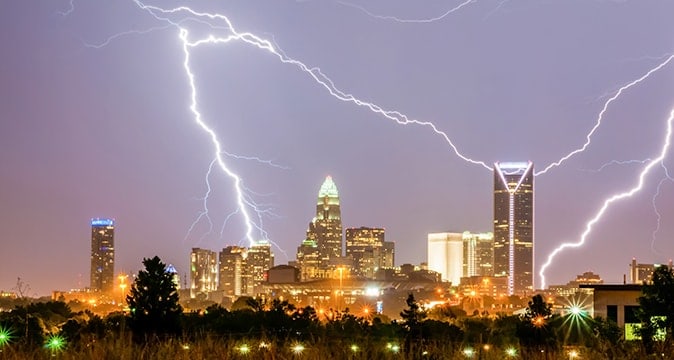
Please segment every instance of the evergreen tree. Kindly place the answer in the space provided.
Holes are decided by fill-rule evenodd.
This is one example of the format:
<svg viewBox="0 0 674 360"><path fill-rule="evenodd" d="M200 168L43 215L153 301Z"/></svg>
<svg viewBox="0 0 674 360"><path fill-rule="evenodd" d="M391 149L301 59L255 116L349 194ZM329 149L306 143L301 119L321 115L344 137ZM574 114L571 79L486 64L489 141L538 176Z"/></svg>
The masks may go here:
<svg viewBox="0 0 674 360"><path fill-rule="evenodd" d="M180 319L182 312L182 308L178 303L178 293L171 274L166 271L166 265L156 256L151 259L143 259L145 270L139 271L138 275L131 288L131 292L126 298L131 311L129 324L137 341L146 340L157 337L161 338L172 335L180 334Z"/></svg>

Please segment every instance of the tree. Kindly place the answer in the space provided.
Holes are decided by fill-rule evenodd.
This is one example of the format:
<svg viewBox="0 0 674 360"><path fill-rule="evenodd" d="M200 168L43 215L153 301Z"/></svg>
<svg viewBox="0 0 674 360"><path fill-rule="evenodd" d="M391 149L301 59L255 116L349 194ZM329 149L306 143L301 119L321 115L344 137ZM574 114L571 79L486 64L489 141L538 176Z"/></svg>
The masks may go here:
<svg viewBox="0 0 674 360"><path fill-rule="evenodd" d="M131 311L129 324L137 341L146 340L152 337L162 337L179 334L181 330L180 325L180 319L182 312L182 308L178 303L178 293L171 274L166 271L166 265L156 256L151 259L144 258L143 263L146 269L140 271L131 288L131 292L126 299Z"/></svg>
<svg viewBox="0 0 674 360"><path fill-rule="evenodd" d="M543 297L537 293L528 303L525 314L522 316L521 320L517 325L516 334L522 345L540 350L553 350L559 347L559 343L554 330L560 326L558 324L560 317L552 317L552 305L545 302Z"/></svg>
<svg viewBox="0 0 674 360"><path fill-rule="evenodd" d="M421 309L419 305L416 301L413 294L411 292L406 300L408 308L403 310L400 315L403 320L403 325L409 330L416 329L421 322L425 319L427 315L425 311Z"/></svg>
<svg viewBox="0 0 674 360"><path fill-rule="evenodd" d="M638 299L640 307L636 314L641 323L641 327L639 331L646 351L650 353L654 351L655 340L664 340L662 345L666 347L670 346L674 329L674 272L668 266L659 266L654 271L651 282L643 285L642 290L642 295Z"/></svg>
<svg viewBox="0 0 674 360"><path fill-rule="evenodd" d="M415 353L419 351L418 346L414 349L414 345L418 345L423 335L421 325L427 314L419 305L411 292L406 300L407 306L400 314L403 320L403 326L407 333L405 337L405 354L407 358L416 358L418 354Z"/></svg>
<svg viewBox="0 0 674 360"><path fill-rule="evenodd" d="M552 313L552 304L546 303L541 295L537 294L538 295L533 296L531 301L528 302L528 306L525 314L525 318L535 323L546 319L550 317Z"/></svg>

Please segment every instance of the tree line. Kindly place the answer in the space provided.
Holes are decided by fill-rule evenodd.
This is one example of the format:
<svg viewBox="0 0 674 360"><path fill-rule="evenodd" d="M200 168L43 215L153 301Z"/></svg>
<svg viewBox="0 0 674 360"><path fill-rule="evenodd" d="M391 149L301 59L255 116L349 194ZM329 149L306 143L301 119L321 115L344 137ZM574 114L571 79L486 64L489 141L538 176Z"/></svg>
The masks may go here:
<svg viewBox="0 0 674 360"><path fill-rule="evenodd" d="M640 359L652 354L673 354L672 337L674 326L674 276L671 269L663 266L656 269L651 282L643 287L639 312L641 341L625 341L622 330L611 320L589 317L585 311L570 311L564 315L553 313L551 305L540 295L532 296L523 315L475 316L449 316L440 321L437 313L456 314L450 307L440 307L427 312L410 293L397 321L380 316L358 316L345 309L330 309L320 315L312 306L298 307L284 300L247 298L236 310L229 310L217 305L191 312L184 312L178 301L177 290L165 265L158 257L143 260L144 269L139 272L126 299L130 310L127 314L119 312L100 317L87 310L75 313L64 303L56 301L18 305L11 311L0 313L0 354L43 356L48 357L63 353L85 358L95 358L100 354L121 353L133 358L179 357L170 354L173 350L182 357L215 358L230 358L245 356L270 359L299 357L310 358L418 358L441 359L466 358L500 359L507 358L546 359L569 358L576 353L583 358Z"/></svg>

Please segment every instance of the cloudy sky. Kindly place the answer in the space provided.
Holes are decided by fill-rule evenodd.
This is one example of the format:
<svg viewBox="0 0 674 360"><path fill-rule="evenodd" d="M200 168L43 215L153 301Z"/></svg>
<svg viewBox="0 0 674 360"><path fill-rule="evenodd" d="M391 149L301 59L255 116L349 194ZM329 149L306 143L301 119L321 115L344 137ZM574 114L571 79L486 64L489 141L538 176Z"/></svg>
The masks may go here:
<svg viewBox="0 0 674 360"><path fill-rule="evenodd" d="M216 164L210 174L209 218L199 218L208 188L206 175L215 156L214 144L190 111L191 91L179 27L188 30L187 41L235 34L222 20L144 10L131 0L108 2L10 1L1 13L2 65L0 72L0 289L11 290L20 276L34 294L89 285L90 218L109 217L116 219L116 271L137 272L142 258L157 255L186 273L190 247L218 250L227 245L248 244L242 213L227 217L238 208L232 180ZM322 72L343 93L415 120L432 123L449 138L463 156L491 165L496 161L533 161L538 172L583 145L606 103L624 86L645 75L674 54L674 1L513 0L433 1L281 1L189 1L191 9L225 15L238 33L249 32L269 41L276 52ZM300 67L280 61L275 54L240 40L188 48L197 92L197 108L222 145L224 162L242 179L247 195L264 210L252 237L274 241L277 264L292 260L315 210L316 195L325 175L332 175L340 191L344 227L385 226L387 240L396 242L396 264L426 262L426 233L444 231L491 231L493 176L489 169L463 160L431 126L401 125L365 106L338 99ZM587 221L596 215L607 197L634 188L647 159L657 159L664 142L669 114L674 107L674 60L611 100L586 150L535 178L535 258L537 272L553 249L564 242L579 242ZM548 284L565 283L584 271L593 270L609 282L621 282L632 256L643 262L664 262L674 255L674 181L667 180L664 168L658 164L646 175L642 190L630 198L614 202L592 229L583 247L561 251L546 272ZM168 9L182 2L150 2ZM671 153L662 164L674 166Z"/></svg>

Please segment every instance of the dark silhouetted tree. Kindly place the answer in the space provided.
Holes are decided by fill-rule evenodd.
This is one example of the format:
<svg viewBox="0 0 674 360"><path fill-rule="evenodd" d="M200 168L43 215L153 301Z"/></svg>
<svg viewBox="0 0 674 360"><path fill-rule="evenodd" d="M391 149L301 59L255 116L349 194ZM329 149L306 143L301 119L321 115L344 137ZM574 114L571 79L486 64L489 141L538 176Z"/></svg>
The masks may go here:
<svg viewBox="0 0 674 360"><path fill-rule="evenodd" d="M659 266L654 271L651 282L643 285L642 290L642 295L638 299L640 307L636 314L641 323L640 334L642 338L642 342L647 352L652 353L655 349L655 341L659 333L664 334L664 338L660 345L664 347L663 351L671 347L673 331L674 331L674 273L668 266Z"/></svg>
<svg viewBox="0 0 674 360"><path fill-rule="evenodd" d="M180 317L182 313L182 308L178 303L179 298L175 284L170 273L166 272L166 265L156 256L150 259L143 259L144 270L139 271L138 275L131 288L131 292L127 297L127 302L131 311L129 322L135 340L140 341L155 338L162 338L167 336L180 334Z"/></svg>
<svg viewBox="0 0 674 360"><path fill-rule="evenodd" d="M415 345L420 345L423 336L421 324L428 314L423 310L415 299L413 294L411 292L406 299L407 308L402 311L400 315L403 320L402 324L407 333L405 337L405 345L404 347L406 358L416 358L420 347Z"/></svg>

